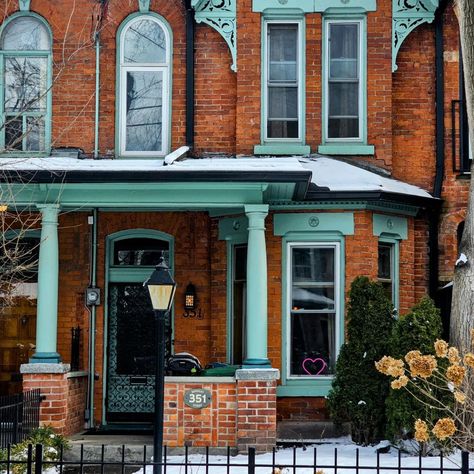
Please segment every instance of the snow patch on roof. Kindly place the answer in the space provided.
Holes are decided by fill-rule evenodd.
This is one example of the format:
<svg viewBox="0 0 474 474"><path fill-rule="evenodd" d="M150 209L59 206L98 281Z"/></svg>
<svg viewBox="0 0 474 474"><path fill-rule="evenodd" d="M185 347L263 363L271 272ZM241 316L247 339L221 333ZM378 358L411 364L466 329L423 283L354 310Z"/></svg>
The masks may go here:
<svg viewBox="0 0 474 474"><path fill-rule="evenodd" d="M379 191L423 197L428 198L432 197L428 192L419 187L390 178L381 176L373 172L345 162L327 157L316 157L312 158L300 158L300 163L308 170L312 171L312 182L318 186L328 188L332 191Z"/></svg>

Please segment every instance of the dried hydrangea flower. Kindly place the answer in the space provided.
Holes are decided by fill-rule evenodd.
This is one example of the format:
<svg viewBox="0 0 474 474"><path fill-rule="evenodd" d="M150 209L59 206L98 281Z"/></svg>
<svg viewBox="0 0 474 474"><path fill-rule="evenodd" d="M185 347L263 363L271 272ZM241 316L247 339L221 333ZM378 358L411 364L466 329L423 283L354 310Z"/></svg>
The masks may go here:
<svg viewBox="0 0 474 474"><path fill-rule="evenodd" d="M437 357L443 358L447 358L449 346L447 342L441 339L439 339L435 341L434 346Z"/></svg>
<svg viewBox="0 0 474 474"><path fill-rule="evenodd" d="M411 363L410 362L413 358L418 357L422 355L420 351L416 350L411 350L413 351L409 351L405 356L405 360L407 363Z"/></svg>
<svg viewBox="0 0 474 474"><path fill-rule="evenodd" d="M422 355L420 354L410 358L409 366L411 375L414 377L418 376L424 378L429 378L437 367L437 362L434 356L430 355Z"/></svg>
<svg viewBox="0 0 474 474"><path fill-rule="evenodd" d="M464 364L469 367L474 368L474 354L470 352L468 353L466 353L463 360L464 360Z"/></svg>
<svg viewBox="0 0 474 474"><path fill-rule="evenodd" d="M414 436L416 441L421 442L426 442L429 440L428 427L427 423L421 419L417 419L415 423L415 432Z"/></svg>
<svg viewBox="0 0 474 474"><path fill-rule="evenodd" d="M409 380L407 376L403 375L398 378L392 381L391 384L392 389L396 389L396 390L400 389L408 384Z"/></svg>
<svg viewBox="0 0 474 474"><path fill-rule="evenodd" d="M450 347L448 351L448 359L451 364L456 365L460 363L461 362L461 358L460 358L458 349L454 347Z"/></svg>
<svg viewBox="0 0 474 474"><path fill-rule="evenodd" d="M437 421L432 431L435 436L440 440L444 440L454 435L456 431L456 427L454 421L450 418L442 418Z"/></svg>
<svg viewBox="0 0 474 474"><path fill-rule="evenodd" d="M389 356L385 356L377 362L375 362L376 369L383 374L388 375L394 377L399 377L404 375L404 364L402 360L398 359Z"/></svg>
<svg viewBox="0 0 474 474"><path fill-rule="evenodd" d="M461 404L464 404L466 400L466 395L463 393L459 391L455 391L454 393L454 397L457 402Z"/></svg>
<svg viewBox="0 0 474 474"><path fill-rule="evenodd" d="M457 365L452 365L447 368L446 375L447 379L451 381L457 387L461 385L465 376L466 370L464 367Z"/></svg>

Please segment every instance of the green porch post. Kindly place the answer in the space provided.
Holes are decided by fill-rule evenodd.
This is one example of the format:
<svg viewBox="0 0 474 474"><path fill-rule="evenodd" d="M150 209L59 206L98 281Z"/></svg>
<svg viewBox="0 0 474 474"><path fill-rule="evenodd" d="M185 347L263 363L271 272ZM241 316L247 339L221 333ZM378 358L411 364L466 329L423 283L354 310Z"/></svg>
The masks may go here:
<svg viewBox="0 0 474 474"><path fill-rule="evenodd" d="M36 351L29 362L33 363L58 363L62 360L57 352L57 324L58 302L59 259L58 240L58 220L59 206L54 204L37 205L42 215L40 249L39 253L38 276L37 315L36 342Z"/></svg>
<svg viewBox="0 0 474 474"><path fill-rule="evenodd" d="M245 205L245 210L248 220L247 278L246 327L246 357L244 361L244 367L271 367L267 355L267 264L265 234L265 219L268 213L268 205Z"/></svg>

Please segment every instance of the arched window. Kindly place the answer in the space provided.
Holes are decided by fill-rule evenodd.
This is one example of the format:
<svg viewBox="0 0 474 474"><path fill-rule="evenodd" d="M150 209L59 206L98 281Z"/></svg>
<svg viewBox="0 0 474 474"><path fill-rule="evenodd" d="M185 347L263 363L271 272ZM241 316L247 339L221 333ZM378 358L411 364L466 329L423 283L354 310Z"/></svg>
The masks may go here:
<svg viewBox="0 0 474 474"><path fill-rule="evenodd" d="M141 15L125 22L119 35L119 77L118 98L119 102L118 113L118 145L121 156L163 156L168 152L170 123L170 69L171 47L170 32L164 21L153 15Z"/></svg>
<svg viewBox="0 0 474 474"><path fill-rule="evenodd" d="M15 16L2 26L0 41L0 65L3 76L1 108L2 118L2 126L0 132L0 139L1 151L12 152L49 152L50 144L51 96L51 34L48 26L39 16L29 14Z"/></svg>

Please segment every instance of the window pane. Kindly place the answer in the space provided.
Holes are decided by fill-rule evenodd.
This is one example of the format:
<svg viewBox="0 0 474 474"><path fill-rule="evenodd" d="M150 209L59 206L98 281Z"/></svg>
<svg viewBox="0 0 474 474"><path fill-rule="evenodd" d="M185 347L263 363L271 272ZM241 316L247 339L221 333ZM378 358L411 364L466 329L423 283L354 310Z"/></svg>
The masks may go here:
<svg viewBox="0 0 474 474"><path fill-rule="evenodd" d="M127 30L123 41L124 55L124 62L133 63L166 63L166 37L163 28L155 21L148 19L143 19L133 23Z"/></svg>
<svg viewBox="0 0 474 474"><path fill-rule="evenodd" d="M23 117L8 117L7 115L5 126L5 144L6 150L22 150L23 126Z"/></svg>
<svg viewBox="0 0 474 474"><path fill-rule="evenodd" d="M46 28L41 22L34 18L30 17L21 17L9 23L5 29L2 39L3 50L25 51L44 50L50 50L50 41L49 34Z"/></svg>
<svg viewBox="0 0 474 474"><path fill-rule="evenodd" d="M318 375L328 375L334 373L335 359L335 314L295 314L291 313L291 338L290 371L291 375L313 376Z"/></svg>
<svg viewBox="0 0 474 474"><path fill-rule="evenodd" d="M43 111L46 109L47 82L47 58L5 57L5 111L10 112Z"/></svg>
<svg viewBox="0 0 474 474"><path fill-rule="evenodd" d="M158 264L161 257L164 257L167 263L169 264L169 246L168 242L156 239L144 238L138 238L134 239L127 239L118 241L114 243L114 265L147 266L154 266Z"/></svg>
<svg viewBox="0 0 474 474"><path fill-rule="evenodd" d="M359 135L359 118L335 118L337 119L330 118L328 126L328 138L357 138Z"/></svg>
<svg viewBox="0 0 474 474"><path fill-rule="evenodd" d="M358 95L359 91L358 83L329 83L329 90L330 95L329 100L329 113L330 117L339 116L358 116L359 99Z"/></svg>
<svg viewBox="0 0 474 474"><path fill-rule="evenodd" d="M298 107L297 88L293 87L271 87L269 90L269 110L268 115L270 119L275 118L275 119L288 118L298 119Z"/></svg>
<svg viewBox="0 0 474 474"><path fill-rule="evenodd" d="M391 253L392 247L390 244L386 244L380 243L378 246L378 278L387 279L391 279L392 275L391 262Z"/></svg>
<svg viewBox="0 0 474 474"><path fill-rule="evenodd" d="M298 138L298 121L273 120L268 122L267 129L267 134L268 138Z"/></svg>
<svg viewBox="0 0 474 474"><path fill-rule="evenodd" d="M291 62L296 63L297 59L297 49L298 25L294 24L282 25L276 25L268 24L268 31L270 42L270 63L283 62Z"/></svg>
<svg viewBox="0 0 474 474"><path fill-rule="evenodd" d="M357 59L358 55L358 24L348 24L340 23L338 24L330 24L330 54L331 60L336 59Z"/></svg>
<svg viewBox="0 0 474 474"><path fill-rule="evenodd" d="M330 66L330 79L358 79L358 64L357 60L347 59L331 59Z"/></svg>
<svg viewBox="0 0 474 474"><path fill-rule="evenodd" d="M295 82L297 79L297 69L296 62L279 62L277 63L270 63L269 74L269 80L272 82Z"/></svg>
<svg viewBox="0 0 474 474"><path fill-rule="evenodd" d="M294 285L292 289L292 310L334 310L335 306L334 287L332 286L315 287Z"/></svg>
<svg viewBox="0 0 474 474"><path fill-rule="evenodd" d="M315 248L293 247L292 251L293 265L293 282L306 282L310 281L321 282L333 282L334 278L334 249L330 248Z"/></svg>
<svg viewBox="0 0 474 474"><path fill-rule="evenodd" d="M26 137L26 151L43 151L45 148L44 138L45 136L45 122L43 117L27 117L27 128L25 133Z"/></svg>
<svg viewBox="0 0 474 474"><path fill-rule="evenodd" d="M126 84L127 88L126 123L126 151L162 151L162 117L163 95L163 71L138 71L136 72L127 72L127 80Z"/></svg>

